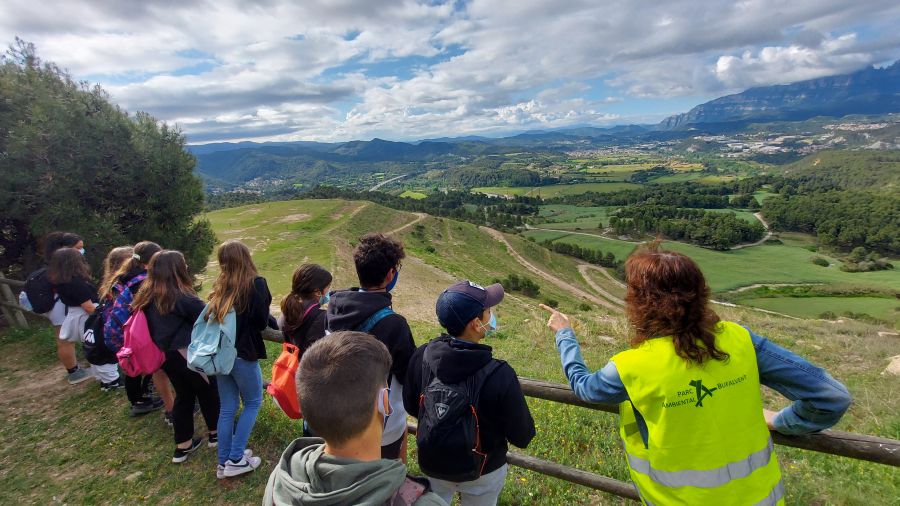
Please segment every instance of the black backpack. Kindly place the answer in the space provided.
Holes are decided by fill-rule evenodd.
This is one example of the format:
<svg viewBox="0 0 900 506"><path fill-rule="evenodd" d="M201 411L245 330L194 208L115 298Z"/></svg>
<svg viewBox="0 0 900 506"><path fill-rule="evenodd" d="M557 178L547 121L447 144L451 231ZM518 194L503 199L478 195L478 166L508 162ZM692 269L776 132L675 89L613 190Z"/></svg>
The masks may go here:
<svg viewBox="0 0 900 506"><path fill-rule="evenodd" d="M452 384L445 384L435 376L423 355L423 383L425 387L420 397L418 426L416 436L419 466L423 473L430 477L454 482L473 481L482 475L487 455L482 451L478 413L476 407L481 390L487 378L504 362L494 359L463 382Z"/></svg>
<svg viewBox="0 0 900 506"><path fill-rule="evenodd" d="M33 272L26 278L24 290L32 307L32 311L39 314L46 313L52 310L58 299L47 274L47 268L43 267Z"/></svg>
<svg viewBox="0 0 900 506"><path fill-rule="evenodd" d="M117 363L116 355L106 347L103 334L104 330L106 312L111 302L105 299L85 321L83 332L83 337L82 348L85 354L87 361L93 365L101 365Z"/></svg>

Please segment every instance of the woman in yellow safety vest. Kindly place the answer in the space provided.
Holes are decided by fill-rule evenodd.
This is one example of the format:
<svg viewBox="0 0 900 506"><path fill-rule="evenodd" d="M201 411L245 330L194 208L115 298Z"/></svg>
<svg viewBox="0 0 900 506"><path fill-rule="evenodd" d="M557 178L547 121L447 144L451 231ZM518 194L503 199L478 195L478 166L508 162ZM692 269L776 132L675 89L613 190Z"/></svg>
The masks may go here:
<svg viewBox="0 0 900 506"><path fill-rule="evenodd" d="M634 332L631 348L615 355L601 370L591 373L586 367L568 317L542 304L542 308L552 313L548 326L556 332L556 343L567 379L577 396L591 402L619 404L620 420L619 428L633 482L644 504L776 505L784 503L784 488L769 429L786 434L801 434L825 429L835 424L851 404L847 389L823 370L736 323L721 320L709 307L710 290L698 266L688 256L651 246L634 253L626 262L626 313ZM795 402L778 413L763 410L759 384L768 386Z"/></svg>

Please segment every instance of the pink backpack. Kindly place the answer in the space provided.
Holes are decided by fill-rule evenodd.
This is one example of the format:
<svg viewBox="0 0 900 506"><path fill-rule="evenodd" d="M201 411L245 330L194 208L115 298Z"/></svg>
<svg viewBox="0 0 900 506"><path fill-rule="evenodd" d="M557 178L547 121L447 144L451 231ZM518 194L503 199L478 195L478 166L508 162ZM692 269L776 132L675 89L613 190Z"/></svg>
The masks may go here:
<svg viewBox="0 0 900 506"><path fill-rule="evenodd" d="M122 347L116 354L118 362L124 373L130 377L135 377L152 374L160 368L165 360L165 355L156 345L151 338L145 314L141 309L131 315L124 326L124 343Z"/></svg>

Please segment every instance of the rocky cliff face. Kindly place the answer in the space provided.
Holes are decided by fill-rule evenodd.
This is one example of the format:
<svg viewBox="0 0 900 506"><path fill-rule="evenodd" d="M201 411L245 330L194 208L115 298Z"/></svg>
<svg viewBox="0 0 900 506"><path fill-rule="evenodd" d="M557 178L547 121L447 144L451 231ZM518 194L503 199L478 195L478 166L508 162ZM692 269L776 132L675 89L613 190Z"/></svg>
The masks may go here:
<svg viewBox="0 0 900 506"><path fill-rule="evenodd" d="M741 93L725 96L697 106L685 113L669 117L659 124L659 128L667 130L683 128L693 124L745 121L801 120L817 116L842 116L850 114L874 114L900 111L900 60L891 66L883 69L870 68L849 74L815 79L790 84L753 88Z"/></svg>

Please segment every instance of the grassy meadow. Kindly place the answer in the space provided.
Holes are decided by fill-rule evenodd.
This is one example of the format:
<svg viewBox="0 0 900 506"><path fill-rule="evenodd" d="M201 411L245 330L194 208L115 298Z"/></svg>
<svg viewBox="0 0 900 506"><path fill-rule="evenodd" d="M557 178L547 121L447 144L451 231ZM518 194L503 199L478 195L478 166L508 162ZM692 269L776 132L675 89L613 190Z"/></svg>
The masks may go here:
<svg viewBox="0 0 900 506"><path fill-rule="evenodd" d="M45 329L0 332L0 385L20 393L0 400L0 434L2 438L0 488L8 504L259 504L268 475L283 448L300 433L300 425L284 417L267 397L249 445L265 460L260 470L244 478L216 481L214 452L205 448L179 467L169 463L172 449L171 432L156 413L142 418L127 418L124 393L100 393L93 381L70 388L56 362L51 334ZM498 240L474 225L395 211L371 203L325 200L277 202L215 211L207 215L220 239L241 239L253 249L254 260L275 295L272 312L289 288L292 270L303 262L318 262L334 272L336 289L356 284L351 255L354 240L366 231L393 232L406 243L407 254L395 292L395 309L409 319L417 344L425 343L439 332L433 301L446 286L463 277L485 284L513 273L531 277L542 288L536 300L511 291L497 310L500 331L486 341L498 357L509 362L521 376L565 383L551 333L545 327L546 316L535 307L540 300L552 297L573 319L589 368L600 368L611 355L627 347L628 327L622 314L593 306L538 276L526 271ZM896 396L900 379L879 374L897 352L896 338L877 334L885 327L856 322L794 321L742 308L717 308L723 318L738 321L824 367L849 387L856 401L836 428L900 439L900 402ZM538 434L525 453L622 480L629 479L613 415L529 398ZM900 476L895 468L778 446L790 504L888 504L900 496ZM791 255L789 246L767 246L728 253L692 250L692 254L725 255L699 258L719 290L787 272L800 277L798 265L776 266ZM622 499L511 466L500 504L626 504ZM591 291L573 259L549 251L518 236L505 235L513 249L536 267L582 290ZM765 406L775 410L788 404L785 399L764 388ZM261 363L266 378L280 347L268 342L269 358ZM892 273L869 277L886 286L900 286ZM217 268L212 261L202 279L207 290ZM410 441L410 463L415 472L415 444ZM615 286L592 272L594 281ZM837 276L837 269L825 269L809 266Z"/></svg>
<svg viewBox="0 0 900 506"><path fill-rule="evenodd" d="M477 193L514 196L539 196L546 199L562 196L583 194L589 192L606 193L629 189L639 188L641 185L633 183L619 182L596 182L592 183L560 184L545 186L511 187L484 187L474 188L470 191Z"/></svg>

